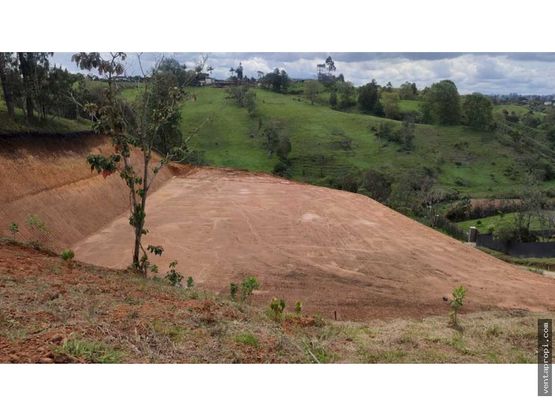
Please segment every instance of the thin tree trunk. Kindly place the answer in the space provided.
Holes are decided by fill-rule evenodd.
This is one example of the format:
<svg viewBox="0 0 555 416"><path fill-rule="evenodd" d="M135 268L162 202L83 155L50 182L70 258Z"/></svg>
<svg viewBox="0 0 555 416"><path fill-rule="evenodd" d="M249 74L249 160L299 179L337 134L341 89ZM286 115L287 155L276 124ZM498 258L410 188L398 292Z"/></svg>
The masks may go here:
<svg viewBox="0 0 555 416"><path fill-rule="evenodd" d="M20 63L20 69L23 77L25 100L26 114L28 121L32 121L34 118L33 86L33 82L32 75L31 66L30 62L25 53L19 52L18 55Z"/></svg>
<svg viewBox="0 0 555 416"><path fill-rule="evenodd" d="M8 117L13 119L15 117L15 113L12 93L9 83L8 85L6 62L6 54L0 51L0 81L2 85L4 101L5 101L7 109Z"/></svg>

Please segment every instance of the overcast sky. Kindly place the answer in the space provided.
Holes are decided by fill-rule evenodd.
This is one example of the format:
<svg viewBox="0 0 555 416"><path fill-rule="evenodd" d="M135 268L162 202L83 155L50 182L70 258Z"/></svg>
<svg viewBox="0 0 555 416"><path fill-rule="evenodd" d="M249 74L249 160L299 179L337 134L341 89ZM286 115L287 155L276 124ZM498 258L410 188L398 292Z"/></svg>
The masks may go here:
<svg viewBox="0 0 555 416"><path fill-rule="evenodd" d="M406 81L416 82L418 88L422 88L440 80L449 79L455 82L461 93L481 92L487 94L506 94L510 93L531 94L555 94L555 53L344 53L323 52L313 53L243 53L221 52L208 54L208 64L214 68L213 77L223 80L229 76L229 68L242 63L245 75L256 77L257 71L269 72L275 68L285 69L292 78L316 78L316 65L323 62L327 56L331 54L337 68L336 74L343 73L346 79L359 87L375 78L380 85L390 82L396 87ZM200 57L202 53L144 53L141 58L144 67L149 69L161 56L170 56L182 63L193 65ZM77 70L75 64L71 62L71 53L55 53L52 61L73 71ZM132 75L140 73L136 55L130 52L127 64L127 74Z"/></svg>

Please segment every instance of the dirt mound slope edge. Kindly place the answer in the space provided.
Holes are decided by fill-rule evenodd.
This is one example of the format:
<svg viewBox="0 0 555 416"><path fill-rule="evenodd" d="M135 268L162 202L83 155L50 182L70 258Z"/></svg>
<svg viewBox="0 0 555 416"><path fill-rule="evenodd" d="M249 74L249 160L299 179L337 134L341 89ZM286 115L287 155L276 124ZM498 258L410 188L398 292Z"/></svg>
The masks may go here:
<svg viewBox="0 0 555 416"><path fill-rule="evenodd" d="M470 311L497 309L523 309L553 313L555 309L555 280L516 268L418 223L364 196L285 180L266 175L218 169L196 169L185 177L173 177L151 196L147 210L147 244L159 244L165 247L163 258L154 258L162 274L170 261L178 259L178 269L186 276L192 275L198 286L220 292L228 292L230 283L255 274L263 283L254 300L264 305L274 296L283 297L289 306L300 300L309 312L346 319L413 317L447 313L448 305L443 299L457 286L464 285L468 290L465 310ZM75 244L76 257L83 261L110 267L123 268L129 264L133 236L125 214L100 230Z"/></svg>

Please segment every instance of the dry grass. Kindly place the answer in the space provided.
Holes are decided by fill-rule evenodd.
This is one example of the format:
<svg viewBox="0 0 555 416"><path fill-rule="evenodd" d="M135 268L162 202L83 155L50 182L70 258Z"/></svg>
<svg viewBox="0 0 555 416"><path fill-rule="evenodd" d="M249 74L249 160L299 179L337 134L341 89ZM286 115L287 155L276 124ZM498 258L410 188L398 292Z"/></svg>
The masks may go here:
<svg viewBox="0 0 555 416"><path fill-rule="evenodd" d="M366 323L328 321L314 317L288 314L279 322L272 321L264 310L203 291L174 288L161 279L144 279L129 272L119 272L74 262L71 266L55 255L12 243L0 242L0 362L141 362L238 363L242 362L291 363L319 362L378 363L404 362L415 363L455 363L462 362L515 363L535 361L536 320L540 315L519 311L498 311L461 315L460 320L465 330L459 332L448 327L448 315L416 320L371 321Z"/></svg>

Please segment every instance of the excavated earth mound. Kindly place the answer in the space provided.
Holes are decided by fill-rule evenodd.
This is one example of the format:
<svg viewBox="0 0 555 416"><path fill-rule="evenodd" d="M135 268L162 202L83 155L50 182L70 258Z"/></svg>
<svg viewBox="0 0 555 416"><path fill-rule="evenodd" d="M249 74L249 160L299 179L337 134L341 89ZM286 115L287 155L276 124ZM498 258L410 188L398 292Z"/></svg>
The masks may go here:
<svg viewBox="0 0 555 416"><path fill-rule="evenodd" d="M186 276L192 275L198 286L216 291L227 292L231 282L238 282L246 276L255 275L261 280L261 289L255 296L256 302L267 303L274 296L284 298L290 307L297 301L302 301L306 311L346 319L383 318L445 314L449 307L443 299L457 286L464 285L467 289L466 311L496 309L544 311L552 315L555 310L555 280L517 268L418 223L362 195L302 184L266 175L219 169L201 168L181 177L173 177L151 196L147 210L147 243L162 245L165 249L163 258L154 258L162 273L169 261L178 260L178 269ZM125 214L73 246L78 260L121 269L128 265L132 246L132 233Z"/></svg>
<svg viewBox="0 0 555 416"><path fill-rule="evenodd" d="M14 222L19 225L18 238L26 241L33 240L56 250L65 249L89 235L110 222L116 217L129 210L129 199L126 193L126 186L118 175L111 175L105 179L100 175L91 171L86 161L87 155L91 153L109 154L111 143L107 137L92 135L77 135L68 137L38 136L0 138L0 235L6 235L10 224ZM168 168L160 172L153 185L153 190L157 188L173 175ZM34 216L46 226L45 230L30 227L27 223L30 216ZM137 159L138 154L134 154L132 158Z"/></svg>
<svg viewBox="0 0 555 416"><path fill-rule="evenodd" d="M555 279L528 272L503 262L420 224L362 195L302 184L270 176L222 169L167 167L159 173L147 206L147 244L163 245L164 256L152 258L163 274L171 260L178 260L177 269L186 276L193 276L196 287L226 293L231 282L240 282L244 277L254 275L261 281L261 289L254 294L254 303L267 305L273 296L284 298L290 310L297 300L303 303L305 312L343 319L414 317L447 313L448 305L443 299L458 285L468 288L464 311L499 309L541 311L553 317L555 309ZM116 174L106 178L91 172L85 160L88 153L109 152L111 142L105 137L91 135L72 137L34 137L0 138L0 235L8 236L8 225L15 221L20 226L19 240L36 240L53 249L73 248L79 260L103 266L125 268L130 264L133 235L128 220L129 201L123 181ZM44 222L47 231L34 229L26 224L31 214Z"/></svg>

